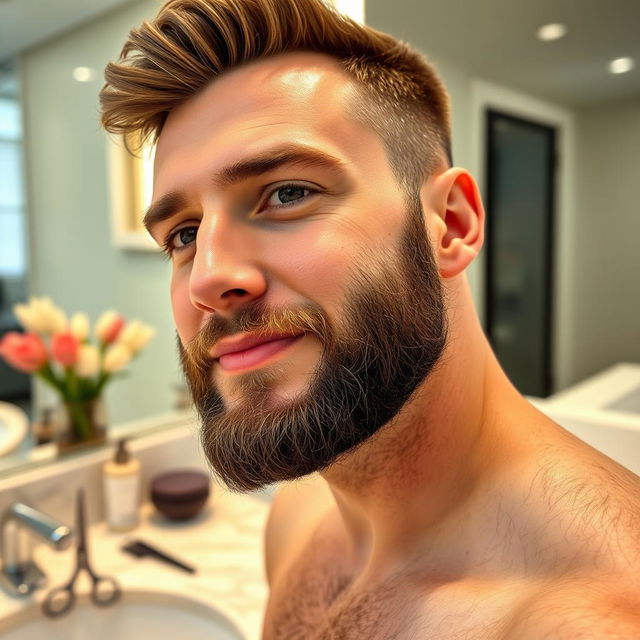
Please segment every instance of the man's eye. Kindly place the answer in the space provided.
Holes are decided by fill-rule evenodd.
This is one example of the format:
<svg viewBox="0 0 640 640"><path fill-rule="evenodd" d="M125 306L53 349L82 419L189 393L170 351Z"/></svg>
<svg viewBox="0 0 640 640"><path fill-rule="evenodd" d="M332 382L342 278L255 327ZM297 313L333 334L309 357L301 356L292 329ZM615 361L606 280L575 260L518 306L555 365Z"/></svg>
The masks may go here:
<svg viewBox="0 0 640 640"><path fill-rule="evenodd" d="M189 244L195 240L197 233L197 227L190 226L182 228L170 234L164 243L164 250L167 255L171 255L174 250L179 250L186 247ZM175 243L177 238L178 244Z"/></svg>
<svg viewBox="0 0 640 640"><path fill-rule="evenodd" d="M292 184L281 186L272 191L266 202L266 206L281 207L291 205L309 196L315 190L301 185Z"/></svg>

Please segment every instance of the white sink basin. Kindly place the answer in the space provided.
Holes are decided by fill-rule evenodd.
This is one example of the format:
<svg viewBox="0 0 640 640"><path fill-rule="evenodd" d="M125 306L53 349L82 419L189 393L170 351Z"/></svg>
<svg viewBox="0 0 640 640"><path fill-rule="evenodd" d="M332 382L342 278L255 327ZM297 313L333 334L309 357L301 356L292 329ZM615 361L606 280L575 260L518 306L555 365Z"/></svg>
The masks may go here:
<svg viewBox="0 0 640 640"><path fill-rule="evenodd" d="M134 592L126 591L119 602L109 607L97 607L90 602L87 597L79 596L75 607L69 614L57 619L46 618L35 604L10 617L0 620L0 637L4 640L86 640L140 640L147 637L156 640L175 640L182 637L191 640L243 640L243 636L229 619L215 609L194 600L180 596L140 591Z"/></svg>

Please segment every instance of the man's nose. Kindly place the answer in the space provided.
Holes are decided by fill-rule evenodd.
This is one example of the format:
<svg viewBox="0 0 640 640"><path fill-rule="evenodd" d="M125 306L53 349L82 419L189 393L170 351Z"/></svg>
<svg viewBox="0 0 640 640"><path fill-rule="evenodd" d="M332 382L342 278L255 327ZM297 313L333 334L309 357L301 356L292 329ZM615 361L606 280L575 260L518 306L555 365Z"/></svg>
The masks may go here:
<svg viewBox="0 0 640 640"><path fill-rule="evenodd" d="M255 252L251 251L246 234L241 234L230 225L216 224L204 229L201 225L196 242L196 252L190 277L190 295L192 304L198 309L208 312L233 312L263 296L266 291L266 279L264 273L255 262Z"/></svg>

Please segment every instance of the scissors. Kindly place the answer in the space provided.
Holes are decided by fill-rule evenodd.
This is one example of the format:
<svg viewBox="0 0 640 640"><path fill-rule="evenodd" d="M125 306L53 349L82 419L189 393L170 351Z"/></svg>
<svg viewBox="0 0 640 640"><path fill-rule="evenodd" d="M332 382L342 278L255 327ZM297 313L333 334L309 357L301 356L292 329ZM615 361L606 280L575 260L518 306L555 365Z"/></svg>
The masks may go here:
<svg viewBox="0 0 640 640"><path fill-rule="evenodd" d="M96 606L107 606L116 602L121 594L121 590L115 578L96 575L93 571L88 560L84 504L84 493L81 487L77 495L77 502L76 523L78 534L77 556L75 569L68 583L52 589L47 595L42 606L44 614L50 617L58 617L68 612L75 603L76 597L74 589L74 585L79 574L82 569L87 571L92 581L92 586L89 597Z"/></svg>

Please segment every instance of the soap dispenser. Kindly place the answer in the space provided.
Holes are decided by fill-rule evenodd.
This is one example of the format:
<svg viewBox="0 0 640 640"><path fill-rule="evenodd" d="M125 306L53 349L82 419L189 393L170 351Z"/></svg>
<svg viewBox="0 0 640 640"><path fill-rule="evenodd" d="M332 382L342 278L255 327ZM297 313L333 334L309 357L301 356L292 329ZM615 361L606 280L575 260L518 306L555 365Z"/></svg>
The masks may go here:
<svg viewBox="0 0 640 640"><path fill-rule="evenodd" d="M113 531L127 531L137 526L139 517L139 502L141 474L139 461L131 456L126 446L126 439L122 439L118 441L116 453L113 460L106 462L103 468L104 483L105 514L108 527Z"/></svg>

